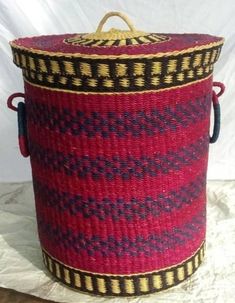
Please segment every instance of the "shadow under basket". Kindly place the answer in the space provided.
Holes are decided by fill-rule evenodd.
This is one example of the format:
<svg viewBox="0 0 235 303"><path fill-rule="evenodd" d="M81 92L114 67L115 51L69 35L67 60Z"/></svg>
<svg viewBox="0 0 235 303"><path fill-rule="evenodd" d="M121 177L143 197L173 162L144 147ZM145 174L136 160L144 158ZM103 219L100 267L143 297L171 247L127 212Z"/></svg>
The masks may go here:
<svg viewBox="0 0 235 303"><path fill-rule="evenodd" d="M220 109L218 99L225 87L219 82L213 82L212 75L214 63L218 60L223 42L223 38L202 34L168 34L148 33L137 30L124 14L113 12L107 14L101 21L95 33L83 34L70 34L20 38L10 43L15 64L22 69L26 92L13 94L8 100L8 107L17 112L20 150L23 156L30 156L36 207L38 230L45 265L52 275L65 284L83 292L106 296L132 296L143 295L167 289L185 280L197 270L204 258L206 225L206 180L209 143L217 141L220 125ZM103 31L103 25L110 16L119 16L127 23L129 29ZM211 103L214 111L213 133L210 137L210 123ZM23 98L25 102L19 102L16 107L13 103L14 98ZM212 86L219 87L219 91L215 92Z"/></svg>

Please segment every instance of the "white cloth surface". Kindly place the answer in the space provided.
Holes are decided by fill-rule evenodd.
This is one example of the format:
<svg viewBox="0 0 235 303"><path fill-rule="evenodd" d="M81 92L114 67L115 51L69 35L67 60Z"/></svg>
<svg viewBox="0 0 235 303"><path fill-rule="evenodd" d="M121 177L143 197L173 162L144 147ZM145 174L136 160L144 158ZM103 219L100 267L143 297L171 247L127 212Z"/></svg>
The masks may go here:
<svg viewBox="0 0 235 303"><path fill-rule="evenodd" d="M35 295L42 298L54 300L59 302L76 303L152 303L160 302L168 303L235 303L235 297L235 181L210 181L208 184L208 204L207 213L208 217L207 228L207 244L206 257L204 262L193 276L181 284L164 292L136 298L108 298L96 297L80 293L72 290L55 281L46 271L42 262L40 247L38 240L35 213L33 192L31 183L0 184L0 287L12 288L19 291Z"/></svg>
<svg viewBox="0 0 235 303"><path fill-rule="evenodd" d="M180 0L72 0L0 0L0 64L1 68L0 79L0 140L1 144L0 153L0 182L15 182L31 180L31 173L29 161L21 156L18 149L16 113L8 109L6 105L7 98L10 94L18 91L23 92L23 82L20 69L13 64L11 51L8 42L18 37L41 35L69 33L94 32L101 18L109 11L122 11L128 15L137 28L148 32L177 33L206 33L225 37L225 42L220 59L215 65L214 80L223 82L226 86L226 93L220 98L222 113L222 125L220 138L217 144L211 146L208 176L209 179L235 179L235 138L234 134L235 122L235 108L234 103L235 89L235 0L229 0L200 0L194 1ZM122 20L111 18L105 26L104 30L114 27L123 29L127 27Z"/></svg>

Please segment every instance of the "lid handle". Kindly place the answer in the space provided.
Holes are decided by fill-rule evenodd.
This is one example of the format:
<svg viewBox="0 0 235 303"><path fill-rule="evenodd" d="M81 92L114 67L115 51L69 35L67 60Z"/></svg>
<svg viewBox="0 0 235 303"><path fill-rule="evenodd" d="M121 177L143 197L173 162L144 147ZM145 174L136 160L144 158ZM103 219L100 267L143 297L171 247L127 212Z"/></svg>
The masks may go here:
<svg viewBox="0 0 235 303"><path fill-rule="evenodd" d="M133 32L137 31L136 30L134 26L130 20L125 14L118 12L110 12L106 14L102 19L99 24L97 28L96 33L101 33L102 31L103 26L107 20L109 18L113 16L117 16L121 18L128 26L131 31Z"/></svg>

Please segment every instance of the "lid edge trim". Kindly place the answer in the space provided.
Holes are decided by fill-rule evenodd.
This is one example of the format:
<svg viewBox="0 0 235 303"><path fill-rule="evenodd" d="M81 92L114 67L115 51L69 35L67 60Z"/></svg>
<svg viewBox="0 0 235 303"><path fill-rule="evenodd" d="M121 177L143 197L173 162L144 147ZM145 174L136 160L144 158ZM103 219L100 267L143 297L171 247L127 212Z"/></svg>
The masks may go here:
<svg viewBox="0 0 235 303"><path fill-rule="evenodd" d="M212 48L216 46L219 46L224 44L224 38L221 38L219 41L206 44L198 46L188 48L181 50L177 50L169 52L161 52L154 54L143 54L133 55L129 54L113 55L102 55L92 54L72 53L52 52L35 49L17 45L14 40L10 42L9 43L13 51L14 51L14 49L25 51L29 53L48 56L55 57L63 57L76 58L81 57L79 58L100 59L118 59L151 58L158 58L166 56L176 56L182 54L189 53L193 53L194 51L208 49Z"/></svg>

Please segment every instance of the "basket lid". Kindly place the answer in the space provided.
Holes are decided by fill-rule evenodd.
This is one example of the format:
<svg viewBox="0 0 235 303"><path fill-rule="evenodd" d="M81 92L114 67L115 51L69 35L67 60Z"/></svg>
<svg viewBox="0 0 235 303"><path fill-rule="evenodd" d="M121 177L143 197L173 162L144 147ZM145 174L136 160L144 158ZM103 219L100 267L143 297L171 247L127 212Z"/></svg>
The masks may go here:
<svg viewBox="0 0 235 303"><path fill-rule="evenodd" d="M175 51L180 52L187 50L192 51L203 48L209 48L223 44L223 38L204 34L171 34L147 33L143 31L137 30L127 16L119 12L110 12L103 17L98 26L96 32L92 33L55 35L39 36L27 38L20 38L15 40L10 43L13 49L19 49L38 54L55 55L78 56L89 56L93 57L94 55L105 56L118 56L127 55L131 56L152 55L165 56ZM123 19L129 27L129 30L123 30L112 28L108 31L103 31L103 24L112 16L117 16Z"/></svg>
<svg viewBox="0 0 235 303"><path fill-rule="evenodd" d="M147 33L135 29L127 17L120 13L112 12L104 16L95 33L85 34L71 34L43 36L28 38L21 38L11 42L14 63L22 69L24 79L32 84L54 89L61 89L81 93L141 92L175 87L188 84L208 77L212 74L214 63L218 60L223 42L223 38L202 34L165 34ZM129 30L122 30L112 29L106 32L102 31L103 25L110 16L119 16L128 24Z"/></svg>

